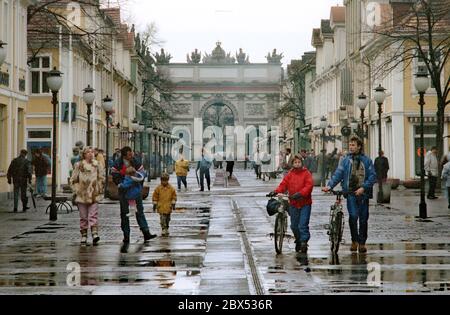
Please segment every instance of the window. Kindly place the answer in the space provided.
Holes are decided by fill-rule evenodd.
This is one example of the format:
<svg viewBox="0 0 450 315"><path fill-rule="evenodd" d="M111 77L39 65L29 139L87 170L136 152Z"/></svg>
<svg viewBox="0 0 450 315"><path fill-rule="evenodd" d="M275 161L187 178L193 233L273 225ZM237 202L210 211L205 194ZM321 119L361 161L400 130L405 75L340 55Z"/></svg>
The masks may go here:
<svg viewBox="0 0 450 315"><path fill-rule="evenodd" d="M424 56L420 54L420 51L417 51L417 55L415 68L416 72L420 69L423 68L427 69ZM436 59L439 66L442 62L442 58L441 51L436 49L435 51L434 49L434 53L435 61ZM431 57L429 51L424 49L424 55L425 53L427 59L431 61ZM435 88L434 84L432 80L430 80L430 86L433 90Z"/></svg>
<svg viewBox="0 0 450 315"><path fill-rule="evenodd" d="M51 129L27 129L27 150L32 156L36 150L39 149L50 158L52 153L51 151L52 147L52 133ZM50 170L49 173L50 175Z"/></svg>
<svg viewBox="0 0 450 315"><path fill-rule="evenodd" d="M0 104L0 143L7 143L6 130L6 121L7 117L6 108L8 108L4 105ZM0 173L5 173L7 168L5 154L6 154L6 150L2 150L2 152L0 152Z"/></svg>
<svg viewBox="0 0 450 315"><path fill-rule="evenodd" d="M36 57L36 59L32 61L31 65L32 89L32 94L50 93L49 88L47 84L47 80L48 74L51 68L50 57L47 56L43 57Z"/></svg>

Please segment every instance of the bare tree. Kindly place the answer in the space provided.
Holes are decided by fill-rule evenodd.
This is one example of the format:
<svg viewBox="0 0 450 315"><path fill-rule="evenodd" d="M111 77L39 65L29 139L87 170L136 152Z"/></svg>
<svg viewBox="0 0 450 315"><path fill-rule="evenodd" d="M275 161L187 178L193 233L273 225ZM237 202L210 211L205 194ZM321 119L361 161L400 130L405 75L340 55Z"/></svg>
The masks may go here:
<svg viewBox="0 0 450 315"><path fill-rule="evenodd" d="M292 60L290 65L288 67L287 79L285 83L285 89L282 96L283 104L276 110L276 118L289 118L289 128L294 128L295 124L295 120L300 120L303 126L305 125L305 72L311 64L312 60L305 62L301 60Z"/></svg>
<svg viewBox="0 0 450 315"><path fill-rule="evenodd" d="M158 30L155 23L150 23L142 33L137 34L135 41L136 45L136 50L144 62L143 82L142 101L141 105L145 114L144 115L146 120L151 121L153 125L166 125L171 118L173 113L171 104L173 88L173 84L156 66L157 62L155 56L150 52L160 45L164 42L158 37Z"/></svg>
<svg viewBox="0 0 450 315"><path fill-rule="evenodd" d="M397 4L392 4L392 9L389 14L385 15L381 24L367 31L367 35L372 37L375 44L379 44L378 62L373 69L375 78L383 78L401 65L404 72L418 61L427 69L433 86L436 92L437 106L437 122L436 143L439 150L439 160L443 154L443 140L445 109L450 103L449 95L450 91L450 75L445 71L449 64L450 48L450 0L413 0Z"/></svg>

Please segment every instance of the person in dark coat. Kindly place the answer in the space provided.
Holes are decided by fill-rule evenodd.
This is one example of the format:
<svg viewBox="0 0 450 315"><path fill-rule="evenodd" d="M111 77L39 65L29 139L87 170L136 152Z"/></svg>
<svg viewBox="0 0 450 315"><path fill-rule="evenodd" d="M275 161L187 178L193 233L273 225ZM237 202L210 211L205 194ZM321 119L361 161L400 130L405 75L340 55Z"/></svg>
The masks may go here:
<svg viewBox="0 0 450 315"><path fill-rule="evenodd" d="M27 182L31 184L32 176L32 167L30 161L26 157L28 153L27 150L23 149L18 157L13 160L10 165L7 172L7 176L8 184L13 184L14 188L14 212L17 212L18 204L19 190L23 207L23 212L30 208L26 205L28 204L28 199L26 195L27 186Z"/></svg>
<svg viewBox="0 0 450 315"><path fill-rule="evenodd" d="M387 179L389 168L389 164L388 159L384 156L384 152L380 150L379 155L376 159L375 158L374 165L376 174L379 181L381 180L384 181Z"/></svg>
<svg viewBox="0 0 450 315"><path fill-rule="evenodd" d="M34 158L32 161L32 165L33 165L36 178L36 194L39 195L43 197L46 195L47 191L47 177L48 171L50 166L47 159L43 156L42 151L39 149L35 151Z"/></svg>
<svg viewBox="0 0 450 315"><path fill-rule="evenodd" d="M115 161L111 169L111 173L115 184L119 185L124 182L127 168L131 166L144 177L144 168L139 159L135 157L131 147L125 147L121 149L121 157ZM126 196L126 191L123 189L119 189L121 224L121 228L124 235L123 244L129 244L130 240L130 227L128 214L129 212L129 205ZM156 237L156 235L151 233L146 219L144 213L142 198L140 195L136 200L136 206L137 210L136 215L137 222L143 234L145 243L151 239Z"/></svg>
<svg viewBox="0 0 450 315"><path fill-rule="evenodd" d="M227 159L226 164L226 171L229 175L229 179L233 178L232 177L234 167L234 163L235 163L233 159L231 158L233 157L229 157L229 159Z"/></svg>

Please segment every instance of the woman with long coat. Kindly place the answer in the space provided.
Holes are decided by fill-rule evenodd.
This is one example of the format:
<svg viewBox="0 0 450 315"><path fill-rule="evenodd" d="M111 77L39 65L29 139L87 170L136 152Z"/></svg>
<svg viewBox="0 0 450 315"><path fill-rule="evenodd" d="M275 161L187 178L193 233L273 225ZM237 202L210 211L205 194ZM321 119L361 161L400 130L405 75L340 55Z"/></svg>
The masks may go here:
<svg viewBox="0 0 450 315"><path fill-rule="evenodd" d="M86 147L82 152L80 161L76 163L71 179L71 185L73 190L76 195L75 200L79 209L80 219L81 245L87 244L87 237L89 226L91 230L93 243L95 246L100 239L98 232L98 202L102 197L103 186L104 182L103 169L99 162L95 159L93 149L90 147Z"/></svg>

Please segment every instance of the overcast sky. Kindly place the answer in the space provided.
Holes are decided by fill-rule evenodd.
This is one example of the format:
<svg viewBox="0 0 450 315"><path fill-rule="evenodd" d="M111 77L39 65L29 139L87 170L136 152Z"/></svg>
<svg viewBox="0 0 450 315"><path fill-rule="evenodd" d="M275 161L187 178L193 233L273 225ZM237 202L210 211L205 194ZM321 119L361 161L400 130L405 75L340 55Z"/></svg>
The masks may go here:
<svg viewBox="0 0 450 315"><path fill-rule="evenodd" d="M312 1L292 0L149 0L133 0L126 12L136 24L138 30L142 30L144 26L152 21L156 23L159 29L159 37L165 41L163 46L173 57L172 62L186 62L186 54L197 48L203 53L211 53L217 41L221 41L226 52L231 52L232 56L241 48L250 55L250 62L266 62L265 56L275 48L285 56L282 61L285 66L292 59L298 59L305 52L313 49L311 45L312 28L320 26L320 19L329 19L330 7L336 5L342 5L342 0L316 0Z"/></svg>

